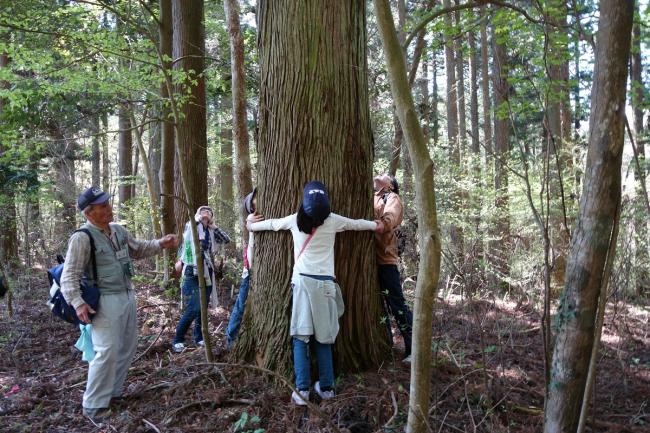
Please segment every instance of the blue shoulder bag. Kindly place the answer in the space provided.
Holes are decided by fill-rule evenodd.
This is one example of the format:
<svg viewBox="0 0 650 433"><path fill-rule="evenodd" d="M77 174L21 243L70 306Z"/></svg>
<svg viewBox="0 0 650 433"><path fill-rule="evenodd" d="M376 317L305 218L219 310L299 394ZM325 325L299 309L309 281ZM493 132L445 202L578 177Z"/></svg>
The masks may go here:
<svg viewBox="0 0 650 433"><path fill-rule="evenodd" d="M77 325L82 323L78 318L74 307L66 302L60 290L60 280L63 270L64 265L63 260L59 259L60 263L47 271L51 287L55 282L59 287L51 297L49 303L53 314L66 322ZM84 232L89 238L91 250L91 261L94 280L91 280L85 275L81 278L80 287L82 298L93 310L98 311L100 294L97 284L97 271L94 240L89 230L82 228L74 232Z"/></svg>

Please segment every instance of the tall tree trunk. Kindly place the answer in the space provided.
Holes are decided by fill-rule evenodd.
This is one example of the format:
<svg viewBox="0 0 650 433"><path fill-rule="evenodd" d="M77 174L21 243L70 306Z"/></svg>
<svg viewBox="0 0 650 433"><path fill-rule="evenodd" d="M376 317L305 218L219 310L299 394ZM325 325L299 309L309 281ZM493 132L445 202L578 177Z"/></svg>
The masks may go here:
<svg viewBox="0 0 650 433"><path fill-rule="evenodd" d="M456 72L456 59L454 51L454 43L451 37L446 36L445 49L445 60L447 80L447 134L450 152L451 162L452 169L454 173L454 178L462 172L461 163L461 146L459 134L458 115L458 92ZM461 226L456 223L452 223L450 230L451 243L450 248L452 259L454 261L453 265L458 266L462 264L463 251L464 247L463 230ZM463 205L462 190L461 192L458 185L452 193L452 207L456 209L462 209ZM451 14L446 14L444 19L446 27L450 28L453 26ZM443 0L443 8L451 8L451 0Z"/></svg>
<svg viewBox="0 0 650 433"><path fill-rule="evenodd" d="M353 218L369 218L372 214L371 189L373 152L367 90L366 37L365 2L330 0L327 8L308 2L260 0L258 12L258 40L261 75L259 140L258 149L260 192L257 205L265 217L282 217L297 210L304 183L311 179L318 179L327 184L334 212ZM293 254L290 233L257 233L252 288L237 349L239 357L249 360L256 359L257 364L288 375L291 368L289 321L291 306L290 280ZM336 277L341 283L346 309L335 345L335 357L341 369L358 370L379 365L387 354L388 346L385 329L379 320L381 312L373 239L370 233L349 232L338 235L336 245Z"/></svg>
<svg viewBox="0 0 650 433"><path fill-rule="evenodd" d="M176 143L180 151L191 164L192 170L189 177L184 179L191 194L187 199L193 214L199 206L206 205L208 201L207 186L207 141L205 80L203 75L205 50L204 43L203 12L203 0L184 1L173 0L172 4L173 30L173 58L177 60L173 68L182 71L187 75L187 79L174 89L177 94L189 94L189 100L180 107L183 119L176 129Z"/></svg>
<svg viewBox="0 0 650 433"><path fill-rule="evenodd" d="M569 55L565 39L566 31L561 27L566 24L566 2L562 0L548 0L547 5L546 18L549 23L546 28L546 49L545 53L546 71L550 81L546 97L546 113L545 117L547 173L549 193L551 199L549 211L549 227L553 257L552 262L552 277L553 287L559 288L563 284L566 270L566 257L568 250L570 235L564 188L568 166L567 149L570 127L567 131L568 91L568 63Z"/></svg>
<svg viewBox="0 0 650 433"><path fill-rule="evenodd" d="M481 219L482 197L485 192L481 186L481 167L482 163L479 133L478 81L479 61L479 55L476 42L476 36L474 32L469 32L468 38L470 53L470 118L472 166L472 176L474 189L471 193L472 199L472 204L471 211L473 215L472 220L474 235L472 242L471 262L468 267L472 270L470 274L472 280L469 284L468 290L473 293L478 284L477 278L482 274L483 252L482 242L484 237L481 231Z"/></svg>
<svg viewBox="0 0 650 433"><path fill-rule="evenodd" d="M149 144L147 157L152 176L155 196L159 207L160 203L161 185L159 176L161 164L161 130L162 122L156 121L150 124L149 135ZM153 114L154 117L159 118L160 116L160 111L158 107ZM156 212L160 212L158 208Z"/></svg>
<svg viewBox="0 0 650 433"><path fill-rule="evenodd" d="M51 154L54 185L54 195L57 200L61 204L62 208L57 214L61 219L61 224L55 224L55 239L66 240L74 229L76 225L76 215L77 209L76 205L77 193L77 189L75 181L75 151L77 144L68 140L63 133L58 125L54 123L50 123L48 127L50 135L56 144L55 151ZM60 245L61 248L65 248L65 245Z"/></svg>
<svg viewBox="0 0 650 433"><path fill-rule="evenodd" d="M641 34L640 27L641 23L635 20L633 28L630 72L631 88L631 101L633 109L633 122L636 144L636 156L638 164L634 163L636 184L636 203L634 216L635 236L636 286L637 294L642 296L646 290L650 290L650 262L648 256L648 216L645 201L642 197L646 193L643 187L646 181L645 158L645 143L647 139L644 129L643 120L644 113L643 108L645 91L642 76L643 69L641 51ZM635 17L638 17L639 6L637 0L635 4Z"/></svg>
<svg viewBox="0 0 650 433"><path fill-rule="evenodd" d="M241 205L246 195L253 189L249 145L249 137L247 124L246 95L246 78L244 66L244 44L243 37L240 27L240 10L238 0L224 0L224 9L227 20L230 42L231 64L231 80L233 111L233 137L235 181L237 192L237 201L238 209L241 209L240 216L240 225L245 226L245 216ZM247 233L244 228L243 238L248 239Z"/></svg>
<svg viewBox="0 0 650 433"><path fill-rule="evenodd" d="M161 99L164 103L161 105L160 114L162 120L160 124L160 163L159 174L161 201L161 225L163 234L178 233L184 225L176 225L175 202L174 198L175 192L175 179L181 178L175 176L175 136L171 110L168 103L169 95L169 90L166 83L161 83L159 92ZM172 5L171 0L160 0L159 37L159 50L161 57L161 67L166 71L171 70L171 61L172 53ZM175 259L169 251L165 248L163 258L164 263L163 270L163 284L169 284L173 264ZM183 216L187 216L187 211L184 211Z"/></svg>
<svg viewBox="0 0 650 433"><path fill-rule="evenodd" d="M101 171L102 185L102 189L108 193L110 192L110 166L109 162L108 141L108 136L107 132L108 128L108 114L104 112L101 116L102 133L101 140L101 153L102 167Z"/></svg>
<svg viewBox="0 0 650 433"><path fill-rule="evenodd" d="M438 53L435 49L432 54L432 96L431 111L432 133L432 144L435 149L439 143L440 135L439 118L438 103L439 99L438 90Z"/></svg>
<svg viewBox="0 0 650 433"><path fill-rule="evenodd" d="M600 18L592 89L588 152L583 193L581 197L579 216L572 239L565 287L558 315L559 328L553 355L551 377L545 412L544 433L576 432L585 388L587 372L594 339L598 299L606 282L602 280L604 266L607 259L614 230L614 217L620 204L621 190L621 166L624 137L625 96L634 4L634 0L602 0L600 4Z"/></svg>
<svg viewBox="0 0 650 433"><path fill-rule="evenodd" d="M133 188L133 182L132 178L133 174L133 140L128 108L124 105L120 105L118 112L118 123L119 127L118 140L118 194L120 205L120 209L119 214L122 219L126 216L123 209L132 198Z"/></svg>
<svg viewBox="0 0 650 433"><path fill-rule="evenodd" d="M4 166L5 153L9 146L0 142L0 243L0 260L4 263L17 261L18 249L18 237L16 223L15 192L8 179L10 175L8 168ZM10 60L8 54L0 51L0 70L8 67ZM0 97L0 119L3 123L5 99ZM0 89L6 89L9 84L5 81L0 79Z"/></svg>
<svg viewBox="0 0 650 433"><path fill-rule="evenodd" d="M510 234L508 175L507 165L509 161L509 116L495 115L494 124L495 156L495 167L494 184L495 188L496 224L497 240L492 242L490 255L493 271L492 284L502 287L506 285L506 281L510 274L508 259L509 254ZM493 33L493 73L495 109L507 112L503 107L508 105L509 90L507 57L504 44L498 42Z"/></svg>
<svg viewBox="0 0 650 433"><path fill-rule="evenodd" d="M482 20L480 29L481 39L481 86L482 100L483 122L483 140L486 156L486 170L488 179L492 178L494 163L492 125L490 88L489 65L489 51L490 43L488 37L486 17L486 8L483 4L480 11Z"/></svg>
<svg viewBox="0 0 650 433"><path fill-rule="evenodd" d="M403 143L403 131L396 112L393 108L393 117L394 133L392 147L392 155L389 168L389 173L394 177L400 165L401 159L400 160L402 141ZM398 24L398 38L400 45L404 44L406 37L406 0L397 0ZM406 49L402 51L406 62L407 54Z"/></svg>
<svg viewBox="0 0 650 433"><path fill-rule="evenodd" d="M30 230L26 235L26 248L30 253L34 253L37 258L45 253L45 240L43 236L40 205L41 183L39 179L40 165L42 155L36 148L34 141L28 136L29 166L29 176L27 180L26 196L27 204L27 212L26 219L29 223Z"/></svg>
<svg viewBox="0 0 650 433"><path fill-rule="evenodd" d="M100 187L100 122L99 115L93 115L90 119L90 131L92 135L91 142L91 182L94 187Z"/></svg>
<svg viewBox="0 0 650 433"><path fill-rule="evenodd" d="M413 163L416 182L416 196L418 204L418 230L420 246L420 260L415 295L413 338L414 343L411 370L409 410L406 432L411 433L424 432L428 430L429 394L432 368L431 359L431 347L433 308L439 276L441 252L436 209L433 164L419 123L406 73L406 66L395 30L388 0L373 0L385 54L392 92L400 122L403 126L411 160Z"/></svg>
<svg viewBox="0 0 650 433"><path fill-rule="evenodd" d="M181 107L174 104L174 116L176 123L176 154L185 200L188 204L192 215L199 206L207 204L208 199L207 188L207 143L206 98L205 81L203 77L205 49L204 6L203 0L172 0L173 31L173 58L177 60L172 67L185 75L185 80L175 83L174 94L187 96ZM206 358L211 363L213 359L207 312L207 297L205 292L206 280L199 276L200 311ZM200 249L196 224L191 223L192 240L196 251ZM203 276L203 260L197 260L197 274Z"/></svg>
<svg viewBox="0 0 650 433"><path fill-rule="evenodd" d="M459 127L459 135L461 146L464 152L467 145L467 130L465 94L464 66L463 45L463 38L459 35L455 35L454 46L457 86L457 103ZM460 32L461 27L460 10L453 13L456 27L456 32ZM455 0L455 5L459 5L459 1Z"/></svg>
<svg viewBox="0 0 650 433"><path fill-rule="evenodd" d="M219 200L218 211L221 218L219 222L220 227L226 231L229 235L233 236L234 232L236 216L233 212L234 207L233 174L233 131L227 119L231 118L228 113L232 106L232 98L230 93L226 92L223 96L221 110L223 114L220 127L220 152L219 175ZM230 253L234 252L235 246L234 241L225 246Z"/></svg>
<svg viewBox="0 0 650 433"><path fill-rule="evenodd" d="M154 236L158 239L162 237L162 232L159 215L159 202L158 195L156 193L155 181L152 168L150 166L146 151L144 147L142 136L143 134L136 130L135 135L137 145L138 153L141 157L150 200L150 215ZM137 124L133 108L129 110L130 116L129 120L133 124Z"/></svg>

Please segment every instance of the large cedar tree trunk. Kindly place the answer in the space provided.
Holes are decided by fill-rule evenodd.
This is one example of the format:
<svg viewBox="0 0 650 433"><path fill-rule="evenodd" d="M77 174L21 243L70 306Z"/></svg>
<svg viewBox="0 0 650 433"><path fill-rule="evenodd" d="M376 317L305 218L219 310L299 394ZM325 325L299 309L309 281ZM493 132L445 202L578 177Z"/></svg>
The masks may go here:
<svg viewBox="0 0 650 433"><path fill-rule="evenodd" d="M258 9L259 57L261 72L259 141L258 208L266 218L277 218L297 211L304 183L312 178L321 180L328 186L333 212L352 218L372 218L372 172L373 150L368 106L365 19L365 2L351 2L347 0L331 0L326 8L317 3L273 0L260 0ZM291 371L292 360L289 330L291 307L290 279L293 262L291 235L287 232L256 234L252 287L237 349L237 356L286 375ZM335 346L336 370L359 370L379 365L386 355L388 348L385 327L380 321L381 310L377 277L373 235L369 232L348 232L337 235L335 273L341 284L346 310L340 321L341 327Z"/></svg>
<svg viewBox="0 0 650 433"><path fill-rule="evenodd" d="M207 205L207 149L206 98L205 81L203 76L204 62L204 51L203 0L186 1L174 0L172 4L173 34L173 58L177 60L173 67L184 72L188 78L183 83L177 84L175 90L176 94L188 95L188 86L190 96L180 108L182 115L182 121L176 127L176 142L178 149L184 156L188 162L190 170L188 177L183 179L190 194L187 199L193 216L197 208L202 205Z"/></svg>
<svg viewBox="0 0 650 433"><path fill-rule="evenodd" d="M567 265L566 281L558 316L559 327L552 361L551 382L545 410L545 433L576 432L594 338L598 301L602 288L606 285L602 278L603 271L614 229L614 222L621 195L621 168L624 137L625 96L634 4L633 0L603 0L600 4L600 16L591 100L590 128L585 178L578 219L571 243L571 251Z"/></svg>

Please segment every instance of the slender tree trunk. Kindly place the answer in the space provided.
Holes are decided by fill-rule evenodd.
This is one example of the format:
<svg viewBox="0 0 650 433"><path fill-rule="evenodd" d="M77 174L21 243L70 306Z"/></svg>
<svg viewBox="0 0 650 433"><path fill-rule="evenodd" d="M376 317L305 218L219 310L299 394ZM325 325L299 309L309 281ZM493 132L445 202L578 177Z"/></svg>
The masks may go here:
<svg viewBox="0 0 650 433"><path fill-rule="evenodd" d="M132 198L133 154L133 140L128 108L122 104L118 110L118 122L119 126L118 141L118 194L120 205L120 219L125 217L123 209Z"/></svg>
<svg viewBox="0 0 650 433"><path fill-rule="evenodd" d="M551 199L549 211L549 225L552 253L552 277L553 287L559 288L563 285L566 269L566 257L568 250L570 235L564 189L568 164L566 147L570 129L570 123L567 131L568 91L568 63L569 55L565 39L566 31L560 27L566 24L566 2L562 0L549 0L546 18L549 23L546 28L546 49L545 54L546 70L550 83L547 90L545 123L546 135L546 148L548 165L547 174L549 193Z"/></svg>
<svg viewBox="0 0 650 433"><path fill-rule="evenodd" d="M584 186L576 229L572 238L565 288L558 315L558 330L552 364L551 379L545 411L544 433L576 432L583 399L589 361L594 340L598 300L602 289L606 284L602 277L614 231L614 219L621 197L621 168L624 137L625 95L634 5L633 0L602 0L600 4L600 17L591 100L590 130Z"/></svg>
<svg viewBox="0 0 650 433"><path fill-rule="evenodd" d="M646 181L645 158L645 143L647 139L644 129L643 120L644 112L643 108L645 91L642 76L643 66L641 52L641 37L640 24L636 19L633 28L630 72L631 88L631 101L633 109L633 123L635 135L638 164L634 164L636 184L636 201L634 222L635 230L636 291L639 296L643 296L645 291L650 289L650 261L648 257L648 217L645 202L642 198L645 193L643 186ZM638 16L639 6L637 0L635 4L635 16Z"/></svg>
<svg viewBox="0 0 650 433"><path fill-rule="evenodd" d="M18 237L16 223L15 192L9 181L10 173L8 169L0 165L0 261L4 263L17 261L18 249ZM8 54L0 51L0 70L8 67L10 60ZM0 97L0 119L3 123L5 99ZM5 143L0 142L0 160L2 160L8 147ZM0 89L6 89L9 84L5 81L0 79Z"/></svg>
<svg viewBox="0 0 650 433"><path fill-rule="evenodd" d="M492 242L490 256L494 275L491 283L503 287L507 285L507 279L510 273L508 259L509 254L510 232L508 174L507 165L509 161L509 120L507 116L495 115L494 124L495 156L495 169L494 184L495 188L496 224L497 240ZM495 108L502 111L508 104L508 72L507 57L504 45L498 42L497 38L493 36L493 75Z"/></svg>
<svg viewBox="0 0 650 433"><path fill-rule="evenodd" d="M253 190L249 146L249 137L247 124L246 95L246 78L244 66L244 43L240 25L240 10L238 0L224 0L224 9L227 20L230 39L231 65L231 72L232 78L231 82L233 109L233 137L235 181L237 192L237 204L240 209L240 225L245 226L245 214L241 205L246 195ZM247 233L244 226L243 238L248 239Z"/></svg>
<svg viewBox="0 0 650 433"><path fill-rule="evenodd" d="M219 139L220 137L219 192L219 200L218 211L221 217L219 224L228 234L233 235L237 216L233 213L234 205L233 176L233 131L230 124L226 119L230 119L228 112L232 105L231 94L226 92L223 97L221 110L224 114L221 121ZM234 252L235 243L232 242L225 246L230 253Z"/></svg>
<svg viewBox="0 0 650 433"><path fill-rule="evenodd" d="M69 144L63 133L56 124L50 124L49 127L51 137L56 143L56 151L51 155L54 180L54 195L57 200L62 206L61 211L56 213L61 219L61 224L55 224L55 239L67 239L76 226L76 215L77 209L76 205L77 193L77 189L75 181L75 153L76 143ZM66 246L61 245L62 248Z"/></svg>
<svg viewBox="0 0 650 433"><path fill-rule="evenodd" d="M435 199L435 190L433 174L433 163L429 155L427 144L419 123L406 73L406 66L395 30L388 0L374 0L375 11L384 49L393 97L400 121L403 126L410 155L410 159L413 163L416 182L416 197L418 204L418 227L420 247L420 261L418 273L414 311L413 359L411 369L409 410L406 432L411 433L425 432L428 428L429 396L432 366L431 361L431 348L433 307L439 275L441 251Z"/></svg>
<svg viewBox="0 0 650 433"><path fill-rule="evenodd" d="M481 231L481 219L482 197L485 192L481 186L481 167L482 163L479 133L479 117L478 96L479 80L478 82L479 60L479 55L476 42L476 36L474 32L469 32L468 38L470 53L470 126L472 165L472 175L474 190L470 193L472 197L472 224L474 233L472 241L471 263L469 265L471 279L468 289L470 293L474 292L478 284L477 278L482 274L483 252L483 247L482 243L484 237Z"/></svg>
<svg viewBox="0 0 650 433"><path fill-rule="evenodd" d="M90 120L90 131L92 135L91 142L91 179L92 185L99 188L100 186L100 129L100 122L99 115L93 115Z"/></svg>
<svg viewBox="0 0 650 433"><path fill-rule="evenodd" d="M160 96L163 103L161 107L160 142L160 167L159 172L161 203L161 226L163 234L178 233L182 230L183 222L187 220L187 210L182 213L181 225L177 225L174 196L176 192L175 184L180 187L179 182L174 180L181 178L175 176L175 136L171 110L168 103L169 97L169 90L166 83L162 83L160 87ZM159 37L159 51L162 57L161 65L165 72L171 70L171 60L172 54L172 37L173 33L172 22L172 5L171 0L160 0ZM164 263L163 270L163 284L169 283L175 257L165 248L163 258Z"/></svg>
<svg viewBox="0 0 650 433"><path fill-rule="evenodd" d="M334 212L353 218L369 218L372 214L371 187L373 154L367 88L365 1L330 0L326 9L315 3L288 0L260 0L258 11L258 39L261 80L258 156L259 166L258 182L260 189L257 206L266 218L280 217L297 211L304 183L311 179L319 179L327 185ZM241 358L255 361L260 365L288 375L291 369L289 322L291 303L290 279L293 253L290 233L256 233L255 260L251 292L236 353ZM339 369L356 371L379 365L387 354L388 344L384 325L379 320L381 312L373 238L369 232L347 232L338 235L335 250L337 278L341 284L346 311L341 320L341 330L336 340L334 355Z"/></svg>
<svg viewBox="0 0 650 433"><path fill-rule="evenodd" d="M438 103L439 99L438 90L438 53L437 50L432 53L432 98L431 111L432 133L432 144L435 149L439 143L440 135L439 118Z"/></svg>
<svg viewBox="0 0 650 433"><path fill-rule="evenodd" d="M463 45L463 37L457 36L454 41L454 53L456 70L457 88L457 103L460 139L461 147L464 151L467 145L467 128L465 94L464 66ZM461 28L460 15L460 10L453 13L457 32L459 32ZM455 5L459 5L459 1L455 0Z"/></svg>
<svg viewBox="0 0 650 433"><path fill-rule="evenodd" d="M101 150L102 168L101 172L102 182L102 187L103 191L110 192L110 168L108 146L108 136L106 132L108 128L108 116L105 112L101 117L102 132L101 141Z"/></svg>
<svg viewBox="0 0 650 433"><path fill-rule="evenodd" d="M158 239L162 237L162 232L158 210L159 208L159 200L156 194L155 180L154 178L153 171L150 166L146 151L143 144L142 135L139 131L135 131L135 136L138 150L141 157L150 200L150 215L155 238ZM129 120L133 125L137 124L133 109L129 109L130 116Z"/></svg>
<svg viewBox="0 0 650 433"><path fill-rule="evenodd" d="M488 37L487 25L485 17L486 13L486 7L481 5L481 17L482 19L480 31L481 37L481 86L482 100L483 122L483 139L486 155L487 178L491 180L493 173L494 149L493 144L491 106L490 87L489 64L489 56L488 52L490 44Z"/></svg>
<svg viewBox="0 0 650 433"><path fill-rule="evenodd" d="M160 202L161 186L159 172L160 174L161 160L161 128L162 122L156 121L150 124L149 135L149 142L148 153L146 157L150 168L153 181L154 190L154 194L160 207ZM160 110L156 109L153 114L154 117L160 117ZM157 213L161 210L157 209Z"/></svg>
<svg viewBox="0 0 650 433"><path fill-rule="evenodd" d="M393 118L394 132L392 148L392 156L389 168L389 174L395 176L400 164L401 147L403 140L403 131L396 112L393 108ZM406 0L397 0L398 24L398 39L401 45L405 42L406 34ZM407 55L407 51L402 51L406 62Z"/></svg>
<svg viewBox="0 0 650 433"><path fill-rule="evenodd" d="M445 49L447 84L447 134L450 152L451 162L454 178L462 172L461 147L459 134L458 113L458 84L456 74L457 69L456 64L457 60L454 51L454 43L451 37L446 36ZM452 223L450 228L451 242L450 248L453 262L455 266L460 266L462 263L464 244L463 228L456 223ZM462 191L457 186L452 193L452 206L456 209L463 209ZM451 14L446 14L444 20L448 29L453 26ZM443 0L443 7L447 8L451 7L451 0Z"/></svg>

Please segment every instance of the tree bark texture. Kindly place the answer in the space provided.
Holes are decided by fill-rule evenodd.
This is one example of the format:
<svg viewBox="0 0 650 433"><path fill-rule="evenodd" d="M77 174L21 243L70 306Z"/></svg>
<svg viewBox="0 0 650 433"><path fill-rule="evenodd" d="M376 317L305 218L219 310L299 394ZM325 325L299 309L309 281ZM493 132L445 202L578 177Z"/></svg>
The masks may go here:
<svg viewBox="0 0 650 433"><path fill-rule="evenodd" d="M101 123L103 132L101 138L101 153L102 167L101 172L102 186L102 190L108 193L110 190L110 170L108 146L108 136L106 132L108 128L108 116L106 112L101 115Z"/></svg>
<svg viewBox="0 0 650 433"><path fill-rule="evenodd" d="M504 286L509 275L509 261L508 263L510 236L509 202L508 181L508 165L510 148L509 143L509 117L495 115L494 122L495 168L494 177L496 216L496 224L495 224L497 240L492 242L489 255L492 266L492 283L502 287ZM494 100L495 109L499 110L503 106L508 104L508 95L509 87L507 79L508 71L506 50L504 44L499 42L493 33L493 66Z"/></svg>
<svg viewBox="0 0 650 433"><path fill-rule="evenodd" d="M645 91L642 76L643 66L641 52L641 37L640 22L635 21L633 28L630 70L631 90L631 104L633 108L633 123L635 135L636 153L638 164L634 163L636 184L636 206L634 215L635 235L636 288L638 296L643 296L645 291L650 289L650 261L648 255L648 217L643 196L646 192L643 187L646 181L645 158L645 145L647 138L644 128L643 121L644 112L643 108ZM635 6L636 12L635 16L638 16L639 5L637 0Z"/></svg>
<svg viewBox="0 0 650 433"><path fill-rule="evenodd" d="M420 254L413 319L413 341L408 419L406 429L407 433L418 433L428 431L429 396L432 366L431 361L431 347L433 308L439 276L441 251L436 209L433 165L416 111L406 73L406 65L397 36L388 0L374 0L375 11L384 50L394 103L404 132L414 170Z"/></svg>
<svg viewBox="0 0 650 433"><path fill-rule="evenodd" d="M173 33L173 57L176 61L173 66L174 69L183 71L186 75L184 82L176 85L174 90L177 95L187 95L183 100L180 109L182 119L176 128L176 143L179 150L187 160L191 169L187 178L182 178L187 184L185 189L191 193L187 198L193 216L197 208L202 205L206 205L208 201L207 186L207 141L206 102L205 81L203 76L205 48L204 43L203 12L203 0L184 1L173 0L172 5Z"/></svg>
<svg viewBox="0 0 650 433"><path fill-rule="evenodd" d="M605 284L602 278L604 267L614 228L614 220L621 193L621 168L624 137L625 96L634 4L633 0L603 0L600 4L600 16L591 100L590 128L586 170L578 220L572 239L565 286L558 315L559 328L553 355L551 377L545 412L544 433L575 432L581 407L591 349L594 343L595 323L599 295Z"/></svg>
<svg viewBox="0 0 650 433"><path fill-rule="evenodd" d="M173 121L171 117L171 111L168 103L164 103L161 109L161 160L159 174L161 195L162 229L164 234L176 233L180 229L176 227L175 215L174 184L175 138ZM171 0L160 0L159 39L159 50L161 55L172 59L172 7ZM160 87L161 100L166 101L170 98L166 83L162 83ZM161 59L161 66L167 70L171 70L171 62Z"/></svg>
<svg viewBox="0 0 650 433"><path fill-rule="evenodd" d="M571 126L569 120L568 131L566 117L569 110L569 97L568 68L569 52L565 41L566 31L561 27L566 25L567 6L563 0L548 0L547 5L546 18L549 24L545 28L546 45L545 56L546 70L549 80L546 96L545 124L546 138L547 177L550 198L549 213L549 227L553 257L552 268L552 277L553 287L559 287L563 284L566 270L566 259L570 237L564 185L567 179L569 160L567 156L571 152L567 148Z"/></svg>
<svg viewBox="0 0 650 433"><path fill-rule="evenodd" d="M197 228L193 220L194 211L201 205L207 204L207 129L205 83L203 75L205 50L204 7L203 0L172 0L173 31L173 57L176 61L173 66L184 74L186 80L175 84L174 99L171 104L174 111L176 146L176 160L180 175L178 184L182 185L184 201L190 208L184 211L189 212L188 219L191 218L190 226L194 251L201 251ZM196 264L199 283L201 324L205 345L206 362L212 362L213 358L207 311L206 280L202 277L204 273L203 260L197 260ZM181 231L184 223L179 224Z"/></svg>
<svg viewBox="0 0 650 433"><path fill-rule="evenodd" d="M260 0L258 9L259 55L261 74L258 157L259 210L267 218L277 218L296 212L302 197L303 184L310 179L320 179L328 188L333 212L352 218L370 218L372 214L371 186L373 153L367 87L365 2L329 1L326 8L317 3L273 0ZM236 353L241 359L257 360L257 364L289 376L292 364L289 330L291 307L290 277L293 260L291 236L288 232L256 233L252 286ZM373 238L370 232L348 232L337 235L335 273L341 284L346 311L340 320L341 328L335 344L335 359L339 370L357 371L379 365L387 354L388 344L384 325L380 323L381 312Z"/></svg>
<svg viewBox="0 0 650 433"><path fill-rule="evenodd" d="M471 278L468 289L471 293L477 288L478 284L477 278L482 275L484 255L483 244L483 234L481 231L481 221L482 197L485 192L481 186L481 174L482 162L479 132L479 116L478 93L479 87L478 74L480 69L479 54L477 47L476 34L473 32L469 32L468 37L469 48L470 78L470 124L472 177L474 186L471 203L472 223L474 234L472 241L471 262L467 268L475 270L475 272L470 272Z"/></svg>
<svg viewBox="0 0 650 433"><path fill-rule="evenodd" d="M458 107L458 85L456 73L457 69L456 64L457 60L452 38L446 35L445 49L446 81L447 86L446 90L447 94L447 134L451 160L452 169L455 177L462 172L461 163L461 146L459 134ZM457 266L462 263L463 251L464 247L463 230L461 226L457 224L452 224L450 228L451 245L450 246L452 259ZM458 186L452 193L451 206L455 209L463 209L463 195ZM446 28L453 28L452 15L447 13L444 18ZM447 8L451 7L451 0L443 0L443 7Z"/></svg>
<svg viewBox="0 0 650 433"><path fill-rule="evenodd" d="M219 203L216 210L220 216L219 226L226 231L229 235L234 237L235 222L238 218L234 210L237 206L234 203L233 176L233 132L227 114L221 120L219 137L220 143L219 182L219 192L218 196ZM223 95L222 109L226 114L231 109L232 105L231 94L227 92ZM235 243L232 242L226 245L226 250L232 253L235 249Z"/></svg>
<svg viewBox="0 0 650 433"><path fill-rule="evenodd" d="M485 6L481 6L481 18L482 18L480 30L481 38L481 86L482 100L483 122L483 145L485 149L486 156L487 178L492 178L493 170L493 164L489 163L493 160L493 144L492 125L490 87L489 64L489 50L490 44L488 36L486 20L484 18L486 13Z"/></svg>
<svg viewBox="0 0 650 433"><path fill-rule="evenodd" d="M120 218L124 218L124 211L121 209L132 199L133 185L132 177L133 175L133 140L131 126L128 109L125 105L121 105L118 110L118 122L119 126L118 143L118 193L120 209Z"/></svg>
<svg viewBox="0 0 650 433"><path fill-rule="evenodd" d="M100 122L99 115L93 115L90 119L90 130L92 135L91 142L91 182L93 187L100 187L100 164L101 160L100 155Z"/></svg>
<svg viewBox="0 0 650 433"><path fill-rule="evenodd" d="M463 42L461 35L456 35L454 42L454 53L456 70L457 88L457 103L459 127L459 138L462 149L465 150L467 143L467 118L466 114L464 69ZM453 33L455 34L460 31L461 28L460 11L454 11L454 19L457 30ZM455 0L455 5L459 4L459 0Z"/></svg>
<svg viewBox="0 0 650 433"><path fill-rule="evenodd" d="M224 0L224 9L227 21L230 44L231 64L231 80L233 111L232 121L234 158L233 165L235 173L235 182L237 190L237 197L236 208L240 210L240 224L245 227L245 216L242 204L245 196L253 190L251 165L249 147L248 121L246 103L246 84L243 37L240 26L240 9L238 0ZM243 238L248 239L246 231Z"/></svg>
<svg viewBox="0 0 650 433"><path fill-rule="evenodd" d="M6 149L5 144L0 142L0 169L0 261L5 262L17 260L18 248L18 238L16 222L15 193L7 179L10 174L8 169L4 167L4 161ZM0 69L8 67L10 60L8 54L0 51ZM4 122L3 115L5 102L4 98L0 98L0 121ZM4 89L9 86L4 80L0 80L0 89Z"/></svg>

